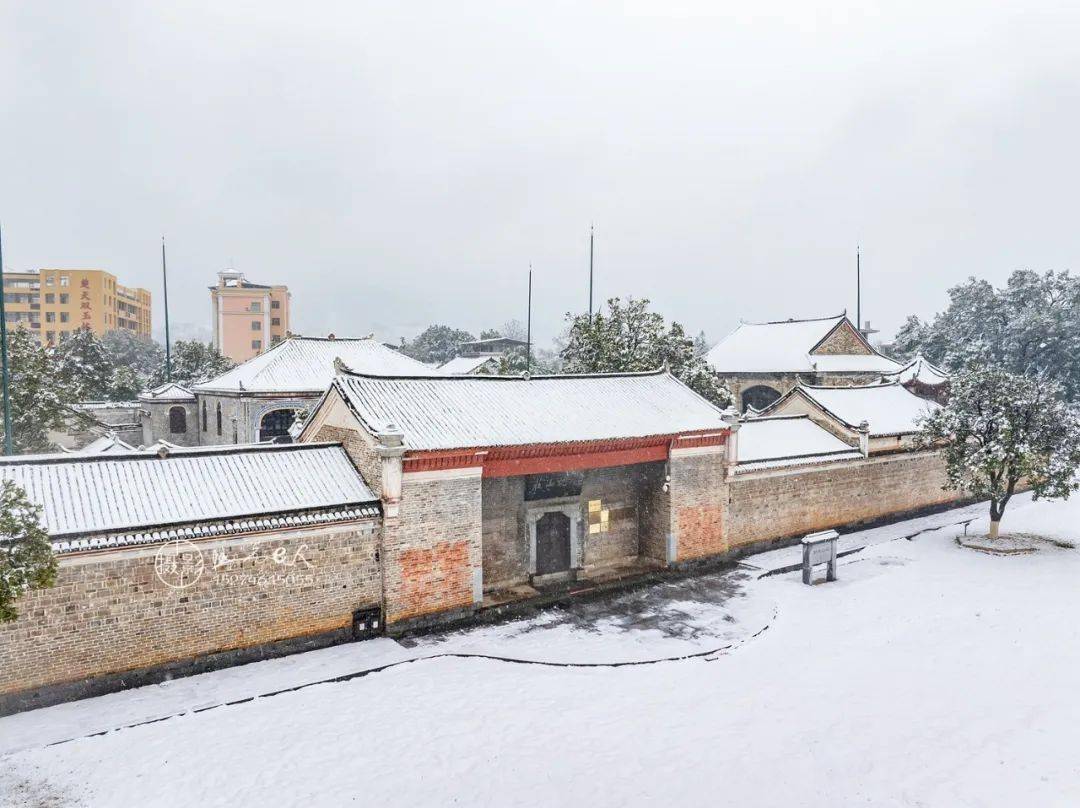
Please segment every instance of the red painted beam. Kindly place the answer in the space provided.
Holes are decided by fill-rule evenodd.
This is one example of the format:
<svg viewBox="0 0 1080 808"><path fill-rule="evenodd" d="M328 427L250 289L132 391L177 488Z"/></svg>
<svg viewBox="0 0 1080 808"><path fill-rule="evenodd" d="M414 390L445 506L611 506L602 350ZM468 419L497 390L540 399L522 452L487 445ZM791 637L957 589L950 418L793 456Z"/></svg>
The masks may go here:
<svg viewBox="0 0 1080 808"><path fill-rule="evenodd" d="M503 477L582 470L592 468L601 468L667 460L668 454L668 444L650 446L628 449L572 454L487 460L483 466L483 477Z"/></svg>

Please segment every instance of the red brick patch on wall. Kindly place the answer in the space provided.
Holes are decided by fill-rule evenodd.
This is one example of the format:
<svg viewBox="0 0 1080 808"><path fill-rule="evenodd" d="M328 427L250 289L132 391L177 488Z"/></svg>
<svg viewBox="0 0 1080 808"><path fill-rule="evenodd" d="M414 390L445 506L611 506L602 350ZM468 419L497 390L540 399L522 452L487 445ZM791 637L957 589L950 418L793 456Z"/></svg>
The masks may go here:
<svg viewBox="0 0 1080 808"><path fill-rule="evenodd" d="M472 568L470 562L468 540L440 541L431 546L403 550L400 555L400 578L399 591L392 597L388 597L388 621L399 621L437 612L471 606L473 601L472 584Z"/></svg>
<svg viewBox="0 0 1080 808"><path fill-rule="evenodd" d="M719 554L727 551L727 544L723 530L722 506L686 506L678 509L678 560L682 561Z"/></svg>

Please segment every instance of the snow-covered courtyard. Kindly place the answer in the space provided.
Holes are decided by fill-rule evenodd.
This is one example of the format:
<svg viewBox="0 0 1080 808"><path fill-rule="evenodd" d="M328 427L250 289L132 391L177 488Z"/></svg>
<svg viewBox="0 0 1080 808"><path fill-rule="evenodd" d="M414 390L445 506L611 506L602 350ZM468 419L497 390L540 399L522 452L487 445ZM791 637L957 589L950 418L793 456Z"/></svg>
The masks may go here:
<svg viewBox="0 0 1080 808"><path fill-rule="evenodd" d="M1051 545L1034 554L997 557L957 546L958 522L976 516L970 532L986 529L984 505L843 536L840 549L866 548L841 558L838 582L806 587L797 572L763 575L798 560L798 547L752 557L736 570L667 583L506 623L399 642L383 638L255 664L0 719L0 794L4 805L520 805L950 806L1075 805L1080 803L1080 626L1080 551ZM1011 504L1002 527L1074 542L1080 539L1080 501L1035 504L1023 495Z"/></svg>

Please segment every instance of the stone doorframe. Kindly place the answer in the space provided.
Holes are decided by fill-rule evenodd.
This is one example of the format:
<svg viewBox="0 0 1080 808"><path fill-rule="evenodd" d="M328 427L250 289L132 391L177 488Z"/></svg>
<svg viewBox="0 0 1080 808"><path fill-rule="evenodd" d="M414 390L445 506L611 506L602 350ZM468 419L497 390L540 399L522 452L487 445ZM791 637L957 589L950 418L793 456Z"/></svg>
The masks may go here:
<svg viewBox="0 0 1080 808"><path fill-rule="evenodd" d="M581 502L578 497L530 501L525 502L529 540L528 545L528 574L536 575L537 551L537 522L547 513L564 513L570 520L570 570L583 568L583 550L582 539L583 529L581 513Z"/></svg>

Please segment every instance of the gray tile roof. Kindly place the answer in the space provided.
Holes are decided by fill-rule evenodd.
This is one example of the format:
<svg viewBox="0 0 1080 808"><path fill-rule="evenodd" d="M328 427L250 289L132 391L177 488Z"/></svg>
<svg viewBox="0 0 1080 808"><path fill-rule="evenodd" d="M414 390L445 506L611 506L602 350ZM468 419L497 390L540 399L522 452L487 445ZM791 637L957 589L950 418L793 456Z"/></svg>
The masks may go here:
<svg viewBox="0 0 1080 808"><path fill-rule="evenodd" d="M306 444L202 448L197 450L175 449L161 456L144 452L120 455L37 455L0 459L0 479L14 480L41 509L44 525L54 539L82 534L96 534L121 531L129 532L150 527L253 518L291 512L374 504L377 498L366 486L340 444Z"/></svg>
<svg viewBox="0 0 1080 808"><path fill-rule="evenodd" d="M195 392L223 392L318 393L325 391L334 377L334 359L339 358L349 367L361 372L388 375L417 375L438 373L426 365L387 347L373 338L355 339L335 339L292 336L258 356L209 381L193 386Z"/></svg>
<svg viewBox="0 0 1080 808"><path fill-rule="evenodd" d="M665 371L645 373L580 376L571 375L529 378L485 376L425 377L383 377L343 373L333 383L358 418L373 432L383 431L389 423L402 430L407 448L420 450L604 440L724 429L721 410L702 398Z"/></svg>

